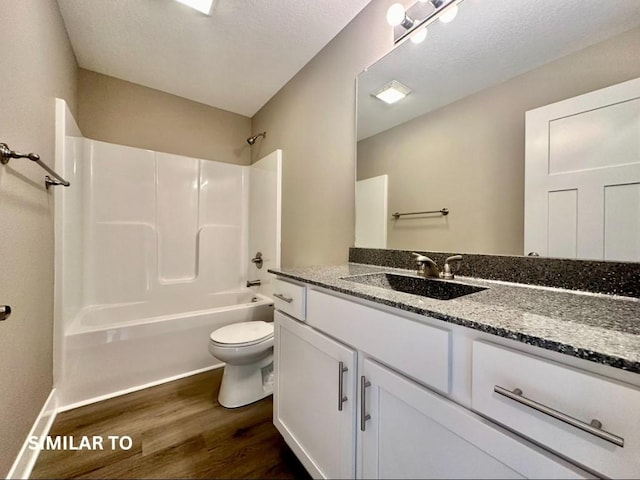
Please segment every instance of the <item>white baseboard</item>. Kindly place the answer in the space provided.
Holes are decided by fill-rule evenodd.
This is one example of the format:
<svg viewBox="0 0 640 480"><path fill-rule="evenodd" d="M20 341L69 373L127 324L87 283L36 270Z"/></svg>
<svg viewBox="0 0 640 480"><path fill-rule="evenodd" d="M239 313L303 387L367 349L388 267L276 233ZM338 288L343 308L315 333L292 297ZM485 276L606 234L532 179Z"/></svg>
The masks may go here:
<svg viewBox="0 0 640 480"><path fill-rule="evenodd" d="M191 371L144 384L113 392L78 402L58 407L58 413L64 412L70 410L105 400L141 390L159 385L187 377L215 369L223 367L225 363L220 363L215 365Z"/></svg>
<svg viewBox="0 0 640 480"><path fill-rule="evenodd" d="M33 450L29 448L29 440L32 436L43 437L48 434L57 414L57 400L56 389L53 389L47 399L33 425L11 469L8 474L7 479L28 479L37 460L40 450L38 449Z"/></svg>

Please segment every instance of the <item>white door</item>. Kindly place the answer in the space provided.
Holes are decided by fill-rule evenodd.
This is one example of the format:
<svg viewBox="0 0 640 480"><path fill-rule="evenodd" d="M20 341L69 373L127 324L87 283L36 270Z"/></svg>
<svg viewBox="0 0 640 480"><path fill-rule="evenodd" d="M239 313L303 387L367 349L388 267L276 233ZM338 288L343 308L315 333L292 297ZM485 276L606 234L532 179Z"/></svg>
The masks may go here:
<svg viewBox="0 0 640 480"><path fill-rule="evenodd" d="M249 202L248 215L249 219L247 280L261 280L261 285L257 290L264 295L271 296L273 292L273 281L275 276L267 272L268 268L280 268L281 240L281 192L282 150L276 150L253 164L249 168ZM257 251L261 253L263 261L262 267L257 269L257 264L250 260L256 257Z"/></svg>
<svg viewBox="0 0 640 480"><path fill-rule="evenodd" d="M640 261L640 79L636 79L526 112L525 213L525 253L536 252L543 256L628 261Z"/></svg>
<svg viewBox="0 0 640 480"><path fill-rule="evenodd" d="M334 478L355 478L355 447L354 421L356 398L355 380L356 352L276 310L275 315L275 366L276 378L274 394L274 424L290 447L313 477Z"/></svg>
<svg viewBox="0 0 640 480"><path fill-rule="evenodd" d="M387 242L388 204L388 175L382 175L356 182L356 221L355 246L363 248L386 248Z"/></svg>
<svg viewBox="0 0 640 480"><path fill-rule="evenodd" d="M370 419L363 421L359 412L359 465L358 478L440 478L524 478L516 472L465 438L481 439L487 447L500 450L504 443L492 429L480 421L470 412L369 359L365 359L361 374L370 385L360 390L361 400Z"/></svg>

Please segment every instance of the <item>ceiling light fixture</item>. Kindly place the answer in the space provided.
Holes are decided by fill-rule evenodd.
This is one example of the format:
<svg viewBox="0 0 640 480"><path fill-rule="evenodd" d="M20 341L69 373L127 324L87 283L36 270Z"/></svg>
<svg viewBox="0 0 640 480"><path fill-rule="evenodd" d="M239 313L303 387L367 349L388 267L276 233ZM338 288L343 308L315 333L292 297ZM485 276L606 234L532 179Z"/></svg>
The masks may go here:
<svg viewBox="0 0 640 480"><path fill-rule="evenodd" d="M389 7L386 18L388 23L394 27L394 43L399 43L409 36L411 36L414 43L420 43L426 36L426 26L438 19L444 23L449 23L455 18L458 12L458 5L464 0L420 0L407 10L399 3L394 4ZM417 31L422 28L425 33ZM417 38L413 39L414 31Z"/></svg>
<svg viewBox="0 0 640 480"><path fill-rule="evenodd" d="M411 91L411 89L396 80L392 80L392 81L386 84L380 89L372 94L372 95L388 104L392 104L402 99L408 95Z"/></svg>
<svg viewBox="0 0 640 480"><path fill-rule="evenodd" d="M188 6L206 15L210 15L213 2L213 0L175 0L178 2Z"/></svg>

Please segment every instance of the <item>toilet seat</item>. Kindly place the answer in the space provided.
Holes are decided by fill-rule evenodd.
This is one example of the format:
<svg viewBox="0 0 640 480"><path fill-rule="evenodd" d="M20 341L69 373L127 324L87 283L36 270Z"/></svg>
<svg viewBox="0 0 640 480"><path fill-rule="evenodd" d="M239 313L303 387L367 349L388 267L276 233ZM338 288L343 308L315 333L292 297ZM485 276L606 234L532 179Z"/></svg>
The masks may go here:
<svg viewBox="0 0 640 480"><path fill-rule="evenodd" d="M233 324L217 329L210 334L210 342L223 347L238 347L254 345L258 344L272 337L274 331L273 324L262 321L252 321Z"/></svg>

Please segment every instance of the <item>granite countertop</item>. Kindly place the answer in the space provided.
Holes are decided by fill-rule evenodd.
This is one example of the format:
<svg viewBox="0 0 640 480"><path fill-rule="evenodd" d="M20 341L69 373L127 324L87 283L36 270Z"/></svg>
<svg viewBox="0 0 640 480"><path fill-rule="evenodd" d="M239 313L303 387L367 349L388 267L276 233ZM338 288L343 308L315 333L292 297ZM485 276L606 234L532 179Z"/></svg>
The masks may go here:
<svg viewBox="0 0 640 480"><path fill-rule="evenodd" d="M270 269L271 273L421 315L479 330L491 334L640 374L640 299L621 297L502 282L457 276L454 281L487 288L482 291L450 300L438 300L345 280L344 277L390 272L406 275L416 275L413 271L351 263L347 265Z"/></svg>

